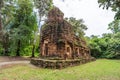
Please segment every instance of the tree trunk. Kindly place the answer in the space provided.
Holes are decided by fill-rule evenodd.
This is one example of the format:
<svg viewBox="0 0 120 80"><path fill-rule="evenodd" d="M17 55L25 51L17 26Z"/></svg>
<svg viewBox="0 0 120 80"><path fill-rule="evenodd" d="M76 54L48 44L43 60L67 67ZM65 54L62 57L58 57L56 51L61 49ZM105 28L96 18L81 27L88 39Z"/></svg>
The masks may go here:
<svg viewBox="0 0 120 80"><path fill-rule="evenodd" d="M1 14L0 16L0 33L2 30L2 25L1 18Z"/></svg>
<svg viewBox="0 0 120 80"><path fill-rule="evenodd" d="M0 15L0 43L2 40L2 23L1 12Z"/></svg>
<svg viewBox="0 0 120 80"><path fill-rule="evenodd" d="M33 43L32 53L31 57L35 57L35 54L34 56L35 52L35 45Z"/></svg>
<svg viewBox="0 0 120 80"><path fill-rule="evenodd" d="M2 55L6 56L9 56L8 52L8 48L6 46L4 49L4 54Z"/></svg>
<svg viewBox="0 0 120 80"><path fill-rule="evenodd" d="M22 41L18 40L17 47L16 56L20 56L20 46L21 42Z"/></svg>
<svg viewBox="0 0 120 80"><path fill-rule="evenodd" d="M3 42L2 40L4 50L3 54L4 56L8 56L9 54L7 53L9 53L8 49L9 43L9 34L8 36L7 34L3 36Z"/></svg>
<svg viewBox="0 0 120 80"><path fill-rule="evenodd" d="M39 14L40 18L39 22L40 28L40 35L39 46L40 46L39 53L39 58L42 54L42 51L41 53L42 49L41 41L42 39L42 31L41 20L42 22L41 17L42 17L41 14Z"/></svg>
<svg viewBox="0 0 120 80"><path fill-rule="evenodd" d="M9 54L8 48L8 44L6 43L4 43L3 46L4 49L3 54L4 56L8 56Z"/></svg>

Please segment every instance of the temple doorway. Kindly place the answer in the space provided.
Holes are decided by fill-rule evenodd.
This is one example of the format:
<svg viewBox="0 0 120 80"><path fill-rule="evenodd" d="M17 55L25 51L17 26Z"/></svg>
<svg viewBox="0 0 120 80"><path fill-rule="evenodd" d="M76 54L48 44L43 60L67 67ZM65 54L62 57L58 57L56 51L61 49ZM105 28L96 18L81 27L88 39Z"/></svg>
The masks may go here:
<svg viewBox="0 0 120 80"><path fill-rule="evenodd" d="M45 44L45 52L44 50L46 56L47 54L48 56L48 44Z"/></svg>

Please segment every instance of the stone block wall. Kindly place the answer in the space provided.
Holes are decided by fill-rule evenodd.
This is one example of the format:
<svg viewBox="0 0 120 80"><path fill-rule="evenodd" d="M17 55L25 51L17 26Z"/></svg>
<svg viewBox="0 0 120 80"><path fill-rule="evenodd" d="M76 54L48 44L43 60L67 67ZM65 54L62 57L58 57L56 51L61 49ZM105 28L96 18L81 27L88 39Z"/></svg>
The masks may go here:
<svg viewBox="0 0 120 80"><path fill-rule="evenodd" d="M39 58L39 59L34 58L30 60L32 61L30 61L31 63L32 64L39 67L44 68L56 69L60 69L65 68L70 66L74 66L86 63L93 61L95 61L95 58L91 57L93 58L87 59L76 59L62 60L56 60L42 59Z"/></svg>

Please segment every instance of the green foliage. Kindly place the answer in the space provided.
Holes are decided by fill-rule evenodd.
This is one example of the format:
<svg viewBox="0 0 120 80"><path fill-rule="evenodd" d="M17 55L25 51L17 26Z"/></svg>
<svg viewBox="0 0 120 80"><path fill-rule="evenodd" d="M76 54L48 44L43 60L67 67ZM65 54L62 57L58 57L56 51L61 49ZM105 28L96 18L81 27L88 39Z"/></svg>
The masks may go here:
<svg viewBox="0 0 120 80"><path fill-rule="evenodd" d="M120 19L120 0L98 0L99 5L100 3L100 8L102 5L103 9L106 8L106 9L111 8L113 12L114 10L116 12L115 17L115 19Z"/></svg>
<svg viewBox="0 0 120 80"><path fill-rule="evenodd" d="M119 0L98 0L98 3L100 4L100 8L102 5L104 10L104 8L108 9L110 7L114 10L116 11L119 5Z"/></svg>
<svg viewBox="0 0 120 80"><path fill-rule="evenodd" d="M120 35L119 37L120 33L120 32L115 33L117 34L114 34L110 33L112 34L108 33L110 34L105 34L101 37L99 38L96 36L90 38L89 41L89 48L90 46L92 56L96 57L97 58L115 58L120 59Z"/></svg>
<svg viewBox="0 0 120 80"><path fill-rule="evenodd" d="M119 58L120 60L120 36L119 38L120 32L113 35L113 36L109 41L108 49L107 50L108 56L106 57L111 58Z"/></svg>
<svg viewBox="0 0 120 80"><path fill-rule="evenodd" d="M19 46L20 52L24 54L25 54L24 49L24 48L28 47L33 44L33 39L35 36L33 35L37 32L35 31L38 30L37 23L36 15L33 11L33 6L34 8L33 2L30 0L14 0L8 1L10 0L6 1L8 0L4 1L5 4L4 5L1 12L3 17L3 30L2 28L3 32L3 41L2 43L4 50L10 51L8 52L12 53L8 55L15 55L16 52L18 48L18 41L22 41L21 42Z"/></svg>
<svg viewBox="0 0 120 80"><path fill-rule="evenodd" d="M107 29L110 29L114 34L118 32L120 32L120 20L118 19L119 20L115 20L109 24L109 28Z"/></svg>
<svg viewBox="0 0 120 80"><path fill-rule="evenodd" d="M66 18L67 21L72 25L74 32L76 35L77 36L81 38L83 38L85 34L85 32L83 31L87 30L87 27L84 23L83 19L79 19L77 20L76 18L70 17L71 18Z"/></svg>
<svg viewBox="0 0 120 80"><path fill-rule="evenodd" d="M115 16L114 21L109 24L109 28L107 29L109 29L113 32L110 34L104 34L101 39L100 37L99 40L104 39L105 41L106 47L102 46L99 44L98 47L99 45L102 50L102 48L105 49L104 53L101 52L102 57L111 58L119 58L120 60L120 36L119 38L120 32L120 1L118 0L98 0L99 5L100 3L100 8L102 5L103 9L106 8L106 9L111 8L112 10L112 11L116 12Z"/></svg>
<svg viewBox="0 0 120 80"><path fill-rule="evenodd" d="M2 55L2 53L3 49L1 43L0 45L0 55Z"/></svg>
<svg viewBox="0 0 120 80"><path fill-rule="evenodd" d="M13 26L11 26L11 31L10 38L11 36L11 41L15 43L13 45L11 44L12 49L13 47L14 46L18 46L18 47L17 47L12 50L17 50L19 47L18 44L18 41L21 41L20 46L23 46L21 47L20 48L20 50L22 50L27 46L29 46L32 38L33 38L32 36L37 29L37 23L36 16L33 12L33 2L32 4L31 0L18 0L16 5L17 5L16 9L16 13L14 15L15 19L13 20L15 20Z"/></svg>
<svg viewBox="0 0 120 80"><path fill-rule="evenodd" d="M37 8L39 13L40 19L43 15L44 17L53 6L52 2L54 1L52 0L34 0L36 8Z"/></svg>
<svg viewBox="0 0 120 80"><path fill-rule="evenodd" d="M0 33L0 37L3 39L0 38L2 41L0 42L2 46L0 47L0 51L2 51L2 53L9 55L16 55L16 53L18 53L22 55L28 55L32 53L33 44L35 46L35 50L34 51L38 53L39 51L39 43L40 38L38 33L38 29L37 18L36 14L33 9L36 7L38 9L40 18L41 20L41 17L45 16L52 6L52 0L20 0L1 0L0 3L0 23L1 21L1 14L2 16L2 31L1 30L0 32L2 32L2 37L1 34ZM0 24L1 26L1 22Z"/></svg>
<svg viewBox="0 0 120 80"><path fill-rule="evenodd" d="M101 49L100 44L99 46L100 42L103 42L99 40L101 39L96 36L92 36L89 42L88 43L91 50L91 55L97 58L101 57L102 50Z"/></svg>

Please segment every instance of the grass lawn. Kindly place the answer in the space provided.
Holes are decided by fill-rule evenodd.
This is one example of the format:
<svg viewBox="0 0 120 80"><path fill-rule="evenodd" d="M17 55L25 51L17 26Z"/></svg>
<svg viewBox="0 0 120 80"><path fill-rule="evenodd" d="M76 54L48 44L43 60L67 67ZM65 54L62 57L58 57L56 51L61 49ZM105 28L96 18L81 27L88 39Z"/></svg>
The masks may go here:
<svg viewBox="0 0 120 80"><path fill-rule="evenodd" d="M18 65L8 68L0 70L0 80L120 80L120 60L110 60L102 59L100 60L99 60L85 64L79 66L71 67L60 70L56 70L46 69L36 68L29 65Z"/></svg>

